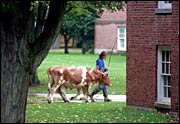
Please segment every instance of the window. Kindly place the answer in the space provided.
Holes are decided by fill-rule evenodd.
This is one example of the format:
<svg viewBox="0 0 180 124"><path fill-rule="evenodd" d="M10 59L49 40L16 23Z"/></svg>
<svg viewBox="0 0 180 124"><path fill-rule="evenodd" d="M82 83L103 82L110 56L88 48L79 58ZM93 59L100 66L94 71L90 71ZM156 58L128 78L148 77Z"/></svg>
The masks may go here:
<svg viewBox="0 0 180 124"><path fill-rule="evenodd" d="M157 82L158 97L157 101L161 103L170 104L171 92L170 87L171 89L171 54L170 47L165 46L162 46L158 47L158 72L157 76L158 78Z"/></svg>
<svg viewBox="0 0 180 124"><path fill-rule="evenodd" d="M172 8L172 4L171 1L158 1L158 8L161 9L171 9Z"/></svg>
<svg viewBox="0 0 180 124"><path fill-rule="evenodd" d="M119 50L126 51L126 28L124 27L119 27L117 31L118 37L117 35L118 39L117 44L118 45L117 48Z"/></svg>
<svg viewBox="0 0 180 124"><path fill-rule="evenodd" d="M172 13L172 5L171 1L158 1L158 9L157 7L155 11L157 12L155 13Z"/></svg>

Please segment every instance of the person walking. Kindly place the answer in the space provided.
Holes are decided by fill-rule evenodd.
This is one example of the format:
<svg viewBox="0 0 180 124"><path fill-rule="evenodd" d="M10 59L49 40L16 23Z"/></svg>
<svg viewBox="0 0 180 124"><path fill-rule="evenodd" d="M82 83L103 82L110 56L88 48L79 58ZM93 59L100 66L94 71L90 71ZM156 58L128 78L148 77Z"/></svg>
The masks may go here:
<svg viewBox="0 0 180 124"><path fill-rule="evenodd" d="M90 97L92 101L93 102L94 102L93 97L94 95L98 93L98 92L102 90L103 91L104 101L105 102L109 102L112 100L108 98L108 92L107 87L103 82L99 82L98 86L94 89L90 95ZM103 72L107 72L109 69L109 67L106 68L104 62L104 61L106 58L106 52L104 51L102 51L99 56L99 57L96 61L96 68L97 70L101 70Z"/></svg>

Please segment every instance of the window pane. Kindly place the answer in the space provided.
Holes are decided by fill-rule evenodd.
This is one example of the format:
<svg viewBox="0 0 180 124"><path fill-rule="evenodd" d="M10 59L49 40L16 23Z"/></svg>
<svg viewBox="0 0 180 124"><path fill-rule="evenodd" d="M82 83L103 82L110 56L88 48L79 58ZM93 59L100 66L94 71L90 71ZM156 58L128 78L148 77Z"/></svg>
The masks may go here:
<svg viewBox="0 0 180 124"><path fill-rule="evenodd" d="M171 76L168 76L168 84L170 87L171 83Z"/></svg>
<svg viewBox="0 0 180 124"><path fill-rule="evenodd" d="M167 97L167 87L164 87L164 97Z"/></svg>
<svg viewBox="0 0 180 124"><path fill-rule="evenodd" d="M166 73L164 71L165 69L164 68L165 66L164 65L166 64L162 63L162 73Z"/></svg>
<svg viewBox="0 0 180 124"><path fill-rule="evenodd" d="M120 38L124 38L124 34L120 34L120 36L119 34Z"/></svg>
<svg viewBox="0 0 180 124"><path fill-rule="evenodd" d="M171 91L169 86L168 88L168 96L170 99L171 95Z"/></svg>
<svg viewBox="0 0 180 124"><path fill-rule="evenodd" d="M167 85L167 80L165 75L163 75L163 85Z"/></svg>
<svg viewBox="0 0 180 124"><path fill-rule="evenodd" d="M166 63L166 74L169 74L169 63Z"/></svg>
<svg viewBox="0 0 180 124"><path fill-rule="evenodd" d="M165 61L165 51L162 51L162 61Z"/></svg>
<svg viewBox="0 0 180 124"><path fill-rule="evenodd" d="M120 39L120 47L124 47L124 39Z"/></svg>
<svg viewBox="0 0 180 124"><path fill-rule="evenodd" d="M169 58L170 55L169 51L166 51L166 61L169 62L170 61Z"/></svg>
<svg viewBox="0 0 180 124"><path fill-rule="evenodd" d="M171 55L171 51L169 51L169 63L170 61L171 56L170 58Z"/></svg>
<svg viewBox="0 0 180 124"><path fill-rule="evenodd" d="M120 33L124 33L124 29L122 28L120 28Z"/></svg>
<svg viewBox="0 0 180 124"><path fill-rule="evenodd" d="M171 3L171 1L165 1L165 3Z"/></svg>

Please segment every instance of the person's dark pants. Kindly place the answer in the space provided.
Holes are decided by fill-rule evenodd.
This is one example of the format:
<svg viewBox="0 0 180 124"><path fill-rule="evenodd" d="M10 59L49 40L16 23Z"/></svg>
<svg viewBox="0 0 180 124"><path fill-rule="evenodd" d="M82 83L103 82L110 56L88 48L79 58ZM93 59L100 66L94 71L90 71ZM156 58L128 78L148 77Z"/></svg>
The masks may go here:
<svg viewBox="0 0 180 124"><path fill-rule="evenodd" d="M98 87L95 88L91 94L91 96L95 95L96 94L101 90L103 90L103 96L106 98L108 95L107 91L107 87L104 83L100 82L99 81Z"/></svg>

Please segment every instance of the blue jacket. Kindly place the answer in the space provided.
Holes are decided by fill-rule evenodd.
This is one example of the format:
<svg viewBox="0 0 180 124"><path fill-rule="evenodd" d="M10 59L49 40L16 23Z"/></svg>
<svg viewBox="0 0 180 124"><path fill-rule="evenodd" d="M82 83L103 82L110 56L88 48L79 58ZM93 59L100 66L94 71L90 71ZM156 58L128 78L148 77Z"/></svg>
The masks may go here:
<svg viewBox="0 0 180 124"><path fill-rule="evenodd" d="M105 65L103 59L100 59L100 58L96 60L96 66L100 67L98 69L98 70L102 70L104 72L108 71L107 70L105 67Z"/></svg>

